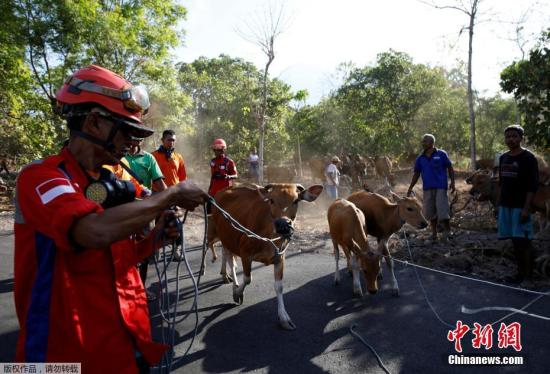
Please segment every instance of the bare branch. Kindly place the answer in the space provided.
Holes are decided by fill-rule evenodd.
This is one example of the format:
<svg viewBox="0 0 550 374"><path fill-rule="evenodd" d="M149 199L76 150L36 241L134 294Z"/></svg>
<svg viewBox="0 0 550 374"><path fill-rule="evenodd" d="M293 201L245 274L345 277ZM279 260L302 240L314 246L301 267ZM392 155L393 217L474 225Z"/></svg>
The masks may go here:
<svg viewBox="0 0 550 374"><path fill-rule="evenodd" d="M53 97L52 86L51 81L52 83L51 76L51 75L48 61L46 51L46 47L44 44L42 52L42 57L44 61L46 67L46 71L48 76L48 86L49 92L48 96L51 98Z"/></svg>
<svg viewBox="0 0 550 374"><path fill-rule="evenodd" d="M29 54L31 66L36 79L44 92L51 101L54 98L49 94L49 90L45 86L41 79L40 75L35 65L34 60L33 43L30 23L33 18L31 7L28 0L26 3L26 7L27 35L29 46Z"/></svg>
<svg viewBox="0 0 550 374"><path fill-rule="evenodd" d="M461 8L457 6L449 5L444 5L440 6L433 2L424 0L416 0L419 2L425 5L427 5L436 9L450 9L459 11L464 13L469 16L470 16L470 14L467 9L469 8Z"/></svg>

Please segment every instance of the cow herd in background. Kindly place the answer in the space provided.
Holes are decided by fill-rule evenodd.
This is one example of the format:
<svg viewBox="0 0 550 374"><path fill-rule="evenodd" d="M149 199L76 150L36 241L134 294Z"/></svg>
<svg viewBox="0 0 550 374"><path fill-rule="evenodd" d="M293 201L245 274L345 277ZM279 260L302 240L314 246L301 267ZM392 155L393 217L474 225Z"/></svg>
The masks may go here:
<svg viewBox="0 0 550 374"><path fill-rule="evenodd" d="M338 166L341 176L341 186L347 187L350 191L362 187L366 181L367 177L373 176L382 181L386 185L391 186L395 186L395 176L392 172L398 168L398 161L393 161L387 156L376 156L370 157L357 154L345 154L339 157L341 161ZM269 183L283 183L292 182L303 179L299 175L298 169L294 164L280 165L265 164L264 169L265 180ZM325 174L325 169L331 162L332 155L327 155L323 156L314 156L310 158L304 168L310 175L312 181L324 183L326 179Z"/></svg>
<svg viewBox="0 0 550 374"><path fill-rule="evenodd" d="M395 186L395 176L392 172L399 167L397 162L392 160L387 156L376 156L370 157L357 154L345 154L340 157L341 162L338 166L342 176L342 184L349 183L348 187L352 190L363 187L367 178L373 176L382 181L386 185L391 186ZM330 162L331 156L326 156L322 157L312 157L309 161L309 167L311 171L311 176L314 181L318 180L322 181L326 180L324 174L326 167Z"/></svg>

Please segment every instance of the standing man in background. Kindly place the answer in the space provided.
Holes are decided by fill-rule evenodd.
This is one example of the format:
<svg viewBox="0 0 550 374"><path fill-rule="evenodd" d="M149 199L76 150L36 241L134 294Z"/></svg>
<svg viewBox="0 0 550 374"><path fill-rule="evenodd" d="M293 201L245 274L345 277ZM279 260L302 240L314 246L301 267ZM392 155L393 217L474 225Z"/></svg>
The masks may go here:
<svg viewBox="0 0 550 374"><path fill-rule="evenodd" d="M169 187L177 184L186 180L186 171L182 155L175 151L176 136L175 131L168 129L163 131L162 138L161 137L162 144L157 150L152 153L164 177L164 183ZM177 242L177 247L173 256L174 261L180 261L183 259L182 254L182 237L180 237Z"/></svg>
<svg viewBox="0 0 550 374"><path fill-rule="evenodd" d="M259 156L257 155L257 151L255 147L251 149L251 152L247 160L249 167L249 176L250 180L254 183L258 183L259 179Z"/></svg>
<svg viewBox="0 0 550 374"><path fill-rule="evenodd" d="M337 156L333 156L331 162L325 169L326 183L326 190L331 199L338 199L338 188L340 176L340 172L338 169L338 165L340 160Z"/></svg>
<svg viewBox="0 0 550 374"><path fill-rule="evenodd" d="M137 174L141 181L143 186L155 192L159 192L164 191L167 187L163 180L163 175L155 158L148 152L142 150L140 146L143 139L141 138L135 138L131 140L129 152L125 157L129 165L131 170ZM152 301L156 299L156 294L146 288L146 282L149 263L152 261L152 256L143 260L138 264L140 277L146 290L147 300Z"/></svg>
<svg viewBox="0 0 550 374"><path fill-rule="evenodd" d="M129 152L125 157L130 167L140 178L144 186L156 192L160 192L166 189L167 187L164 181L164 177L156 160L151 153L142 150L140 146L143 140L144 139L133 139L130 148Z"/></svg>
<svg viewBox="0 0 550 374"><path fill-rule="evenodd" d="M164 183L169 187L185 180L186 178L186 171L183 158L181 154L175 151L176 135L173 130L168 129L163 132L162 137L162 145L155 151L152 154L156 160L164 177Z"/></svg>
<svg viewBox="0 0 550 374"><path fill-rule="evenodd" d="M435 137L431 134L425 134L422 139L423 153L417 157L414 168L414 174L406 196L411 196L414 186L422 174L423 192L423 207L425 217L430 220L432 231L432 238L434 242L437 240L437 227L439 222L443 227L443 239L448 240L450 236L450 208L447 193L447 172L451 181L449 187L452 193L455 191L455 180L454 171L452 164L445 151L440 149L435 148Z"/></svg>
<svg viewBox="0 0 550 374"><path fill-rule="evenodd" d="M524 130L520 125L510 125L504 131L505 142L510 150L500 156L499 171L500 197L498 204L498 231L499 239L512 239L516 260L518 267L518 272L513 281L520 282L532 275L534 256L531 241L533 237L533 222L530 210L531 203L538 188L539 180L538 163L533 153L521 146Z"/></svg>
<svg viewBox="0 0 550 374"><path fill-rule="evenodd" d="M227 147L226 142L222 139L215 139L212 145L212 149L215 155L215 157L210 161L211 173L211 179L208 194L213 197L214 197L217 192L227 187L232 185L232 180L238 177L236 166L233 160L226 156L225 152Z"/></svg>

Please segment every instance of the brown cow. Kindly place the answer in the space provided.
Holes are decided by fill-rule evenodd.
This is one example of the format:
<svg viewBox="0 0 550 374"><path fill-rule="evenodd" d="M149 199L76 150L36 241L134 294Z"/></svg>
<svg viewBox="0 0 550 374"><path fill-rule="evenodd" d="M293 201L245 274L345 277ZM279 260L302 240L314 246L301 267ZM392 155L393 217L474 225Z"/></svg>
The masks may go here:
<svg viewBox="0 0 550 374"><path fill-rule="evenodd" d="M327 166L330 162L330 158L326 157L312 157L308 162L310 167L312 180L315 183L319 179L323 184L325 181L325 170Z"/></svg>
<svg viewBox="0 0 550 374"><path fill-rule="evenodd" d="M395 186L395 177L392 173L392 164L390 158L386 156L375 156L372 158L372 162L375 169L376 175L380 178L384 179L387 185Z"/></svg>
<svg viewBox="0 0 550 374"><path fill-rule="evenodd" d="M359 154L355 154L352 158L351 166L350 171L350 175L352 179L354 187L360 188L363 184L367 176L367 172L368 160L364 157Z"/></svg>
<svg viewBox="0 0 550 374"><path fill-rule="evenodd" d="M5 171L9 176L10 172L8 168L9 161L6 155L0 155L0 174L3 171Z"/></svg>
<svg viewBox="0 0 550 374"><path fill-rule="evenodd" d="M233 283L233 300L239 304L243 302L245 288L251 281L251 269L252 261L262 262L266 265L274 264L275 288L277 297L279 322L284 329L293 330L295 326L286 311L283 300L283 286L282 282L285 258L284 250L293 233L293 225L298 209L298 203L302 200L312 202L322 193L323 185L314 185L306 189L298 184L271 184L264 187L253 188L247 187L231 187L217 193L215 199L218 205L242 225L262 237L273 239L269 243L237 231L214 205L212 212L212 221L215 226L215 232L210 232L208 242L213 242L217 236L222 241L223 249L222 275L226 271L225 264L229 266ZM243 284L239 285L236 275L235 255L241 258L243 270Z"/></svg>
<svg viewBox="0 0 550 374"><path fill-rule="evenodd" d="M363 295L359 273L359 268L358 259L365 278L368 292L372 294L376 293L378 289L377 279L380 269L381 255L373 252L369 246L366 234L364 230L365 224L365 219L364 214L351 202L343 199L339 199L332 203L328 210L327 216L329 225L329 229L334 248L335 264L335 268L334 285L340 284L339 259L339 251L338 246L342 247L348 263L351 263L351 267L353 276L353 295L357 297L362 297Z"/></svg>
<svg viewBox="0 0 550 374"><path fill-rule="evenodd" d="M269 165L264 168L266 174L266 178L269 183L289 183L294 181L297 176L297 172L295 166L275 166Z"/></svg>
<svg viewBox="0 0 550 374"><path fill-rule="evenodd" d="M398 284L394 274L393 265L393 260L388 248L388 241L390 237L402 227L405 222L419 229L427 227L428 223L422 213L422 208L417 199L413 197L407 197L401 198L392 192L395 203L391 203L388 199L380 195L363 191L358 191L349 196L348 200L355 204L364 214L366 222L366 232L377 239L378 245L378 251L383 254L392 278L392 288L394 295L398 295L399 291Z"/></svg>
<svg viewBox="0 0 550 374"><path fill-rule="evenodd" d="M486 171L477 171L465 180L467 183L472 185L469 193L478 201L490 201L496 213L497 206L500 196L500 190L497 178L492 178ZM541 230L545 228L550 222L550 186L539 183L538 189L533 198L531 205L531 212L539 212L541 220L540 225Z"/></svg>
<svg viewBox="0 0 550 374"><path fill-rule="evenodd" d="M495 166L495 160L493 159L477 159L475 163L475 170L481 170L479 169L485 170L492 171Z"/></svg>

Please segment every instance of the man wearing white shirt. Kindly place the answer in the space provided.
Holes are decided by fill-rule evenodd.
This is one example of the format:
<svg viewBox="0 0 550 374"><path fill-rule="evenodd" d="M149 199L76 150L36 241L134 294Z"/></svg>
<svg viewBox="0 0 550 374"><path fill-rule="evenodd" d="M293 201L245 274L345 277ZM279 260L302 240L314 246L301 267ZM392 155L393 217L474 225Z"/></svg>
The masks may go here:
<svg viewBox="0 0 550 374"><path fill-rule="evenodd" d="M334 199L338 198L338 188L340 176L340 172L337 167L340 160L337 156L333 156L331 164L327 166L325 170L326 182L326 190L329 196Z"/></svg>
<svg viewBox="0 0 550 374"><path fill-rule="evenodd" d="M259 157L257 154L256 148L253 148L247 160L247 161L249 165L249 176L252 181L256 183L258 183L259 175Z"/></svg>

